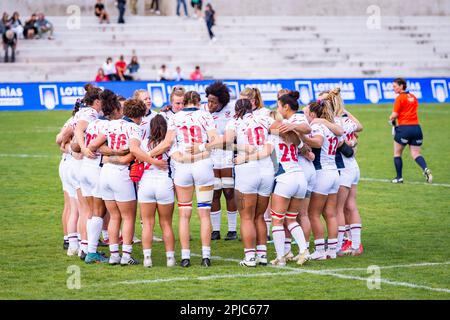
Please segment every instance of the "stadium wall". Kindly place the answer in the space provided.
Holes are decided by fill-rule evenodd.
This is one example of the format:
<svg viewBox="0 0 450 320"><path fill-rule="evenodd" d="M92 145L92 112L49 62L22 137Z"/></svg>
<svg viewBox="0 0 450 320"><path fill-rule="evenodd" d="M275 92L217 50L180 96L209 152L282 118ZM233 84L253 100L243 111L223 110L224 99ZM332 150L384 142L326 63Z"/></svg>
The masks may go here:
<svg viewBox="0 0 450 320"><path fill-rule="evenodd" d="M380 7L382 15L397 16L418 16L422 15L431 16L445 16L450 15L450 0L416 0L412 1L398 0L244 0L203 0L204 4L211 3L219 15L228 16L281 16L285 15L294 16L363 16L367 14L367 7L374 5ZM40 1L32 0L1 0L1 11L13 12L18 10L23 16L40 10L50 16L66 16L68 6L73 5L79 6L82 15L93 15L93 8L95 0L45 0ZM176 0L165 0L160 2L162 14L167 15L175 15L176 9ZM149 12L151 0L138 0L138 14L143 15ZM105 0L106 7L112 15L117 15L117 10L114 6L114 0ZM188 9L191 13L190 1L186 0ZM126 15L131 13L128 5Z"/></svg>
<svg viewBox="0 0 450 320"><path fill-rule="evenodd" d="M230 88L232 101L236 99L245 87L258 87L261 91L263 100L268 107L275 107L277 91L283 88L294 89L300 91L300 102L305 105L316 98L321 91L331 89L339 86L344 100L346 104L364 104L393 103L395 96L392 87L392 78L379 78L375 79L298 79L283 80L277 79L253 80L223 80ZM82 98L85 92L83 82L59 82L57 83L0 83L0 111L51 110L71 109L78 98ZM102 88L106 88L126 97L130 97L136 89L146 88L151 93L154 108L159 108L167 104L169 100L169 95L174 85L183 85L188 90L195 90L201 94L202 100L206 102L205 89L213 80L208 81L158 82L133 81L129 82L103 82L97 84ZM410 78L407 82L408 90L415 94L420 102L433 103L439 103L450 102L449 94L450 90L450 78Z"/></svg>

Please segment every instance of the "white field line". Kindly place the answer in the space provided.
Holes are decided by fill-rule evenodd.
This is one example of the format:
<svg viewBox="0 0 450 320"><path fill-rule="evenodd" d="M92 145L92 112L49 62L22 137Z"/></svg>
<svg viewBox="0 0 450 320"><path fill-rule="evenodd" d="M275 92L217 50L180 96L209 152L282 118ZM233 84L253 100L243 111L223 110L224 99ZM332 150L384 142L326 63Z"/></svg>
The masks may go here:
<svg viewBox="0 0 450 320"><path fill-rule="evenodd" d="M450 184L440 183L431 183L412 181L405 181L404 184L424 185L436 186L443 187L450 187ZM392 183L391 180L387 179L383 179L371 178L363 177L359 179L362 181L375 182Z"/></svg>
<svg viewBox="0 0 450 320"><path fill-rule="evenodd" d="M279 270L279 272L269 272L250 274L238 274L218 275L194 277L184 277L160 279L146 280L132 280L113 283L109 285L119 285L142 284L166 282L187 281L197 280L202 281L206 281L214 279L232 279L241 278L264 277L291 275L295 275L304 273L311 274L336 277L343 279L355 280L367 282L368 278L347 275L336 273L336 271L364 271L368 268L344 268L332 270L312 270L287 267L280 268L275 266L268 265L268 267ZM393 281L386 279L380 278L380 283L383 283L391 285L431 291L450 293L450 289L444 288L436 288L412 283ZM442 263L422 263L403 265L380 266L380 269L410 267L418 267L450 264L450 262L444 262ZM237 259L225 258L217 256L212 256L211 260L218 260L236 262L241 261ZM192 254L192 256L201 256L196 254ZM284 272L280 272L283 270L290 270Z"/></svg>
<svg viewBox="0 0 450 320"><path fill-rule="evenodd" d="M19 158L45 158L56 157L60 157L55 155L41 154L8 154L0 153L0 157L4 157Z"/></svg>
<svg viewBox="0 0 450 320"><path fill-rule="evenodd" d="M373 108L360 107L356 108L349 108L349 109L352 113L367 112L374 113L372 112L386 113L388 117L392 111L392 108ZM449 114L450 110L434 110L430 109L422 108L419 107L419 115L420 113L429 114Z"/></svg>
<svg viewBox="0 0 450 320"><path fill-rule="evenodd" d="M429 262L421 263L408 264L400 265L380 266L376 266L380 269L385 269L406 268L423 267L430 266L449 265L450 261L446 261L448 262L428 263ZM365 271L368 269L366 268L340 268L336 269L329 269L325 270L328 272L357 271Z"/></svg>

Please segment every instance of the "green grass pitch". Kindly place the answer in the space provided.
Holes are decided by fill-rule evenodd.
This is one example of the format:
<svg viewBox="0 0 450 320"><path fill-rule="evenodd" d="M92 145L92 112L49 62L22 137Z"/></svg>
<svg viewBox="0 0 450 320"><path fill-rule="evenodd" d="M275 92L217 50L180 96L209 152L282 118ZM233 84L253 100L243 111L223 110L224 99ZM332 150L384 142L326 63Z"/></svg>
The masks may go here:
<svg viewBox="0 0 450 320"><path fill-rule="evenodd" d="M68 258L62 248L61 214L63 199L58 173L59 155L54 139L60 127L69 115L69 111L37 112L0 112L0 240L0 299L329 299L450 299L450 169L450 105L421 104L419 114L424 134L423 154L433 172L435 185L425 185L422 173L406 151L403 158L405 185L392 185L384 180L395 177L392 156L392 136L387 121L391 109L390 105L350 106L349 110L360 119L364 126L359 142L358 159L363 179L359 185L358 202L363 222L362 238L365 251L363 256L309 263L302 267L290 263L287 268L259 267L252 269L240 268L237 262L243 255L241 242L220 240L212 243L213 267L206 269L200 268L199 222L193 210L191 251L196 254L189 269L166 267L163 243L155 243L153 250L153 269L144 269L142 265L126 267L111 267L107 265L87 265L78 258ZM73 266L80 271L80 289L69 289L67 283L71 283ZM367 271L367 266L380 266L380 286L373 280L374 274ZM135 245L134 254L142 262L141 245ZM222 234L226 234L226 214L222 213ZM274 247L268 246L269 259L274 257ZM180 244L176 243L176 259L180 259ZM174 214L174 228L177 235L177 213ZM137 223L137 233L140 237L141 229ZM156 234L162 234L157 226Z"/></svg>

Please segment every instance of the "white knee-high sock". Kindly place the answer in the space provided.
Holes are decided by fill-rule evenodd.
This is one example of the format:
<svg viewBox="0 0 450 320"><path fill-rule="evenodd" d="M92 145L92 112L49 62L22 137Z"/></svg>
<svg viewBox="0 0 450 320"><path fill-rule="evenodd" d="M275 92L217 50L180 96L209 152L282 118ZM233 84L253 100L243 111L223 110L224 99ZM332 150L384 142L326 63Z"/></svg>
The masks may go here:
<svg viewBox="0 0 450 320"><path fill-rule="evenodd" d="M236 231L237 221L237 211L227 211L228 225L228 231L234 232Z"/></svg>
<svg viewBox="0 0 450 320"><path fill-rule="evenodd" d="M102 229L103 223L103 218L95 216L94 216L90 219L90 223L88 226L88 253L96 253L97 251L98 243Z"/></svg>
<svg viewBox="0 0 450 320"><path fill-rule="evenodd" d="M338 238L337 251L341 250L343 242L345 231L345 226L338 226Z"/></svg>
<svg viewBox="0 0 450 320"><path fill-rule="evenodd" d="M282 226L273 226L272 229L272 233L274 244L276 251L277 255L277 259L279 259L283 258L284 254L284 248L285 236L284 227Z"/></svg>
<svg viewBox="0 0 450 320"><path fill-rule="evenodd" d="M72 250L78 249L79 248L79 244L78 240L77 233L69 233L68 236L69 244L69 248Z"/></svg>
<svg viewBox="0 0 450 320"><path fill-rule="evenodd" d="M353 249L357 249L360 247L361 241L361 233L362 225L360 224L351 224L350 226L351 230L352 246Z"/></svg>
<svg viewBox="0 0 450 320"><path fill-rule="evenodd" d="M284 249L285 254L289 253L291 250L291 245L292 239L290 238L285 238L285 242Z"/></svg>
<svg viewBox="0 0 450 320"><path fill-rule="evenodd" d="M315 249L316 251L324 253L325 251L325 242L323 238L322 239L318 239L314 241L315 247Z"/></svg>
<svg viewBox="0 0 450 320"><path fill-rule="evenodd" d="M306 242L303 231L301 227L297 222L293 222L288 225L288 229L291 234L295 240L299 248L301 254L302 253L307 249L307 247Z"/></svg>
<svg viewBox="0 0 450 320"><path fill-rule="evenodd" d="M211 212L211 216L212 230L215 231L220 231L221 223L221 211L214 211L216 212Z"/></svg>

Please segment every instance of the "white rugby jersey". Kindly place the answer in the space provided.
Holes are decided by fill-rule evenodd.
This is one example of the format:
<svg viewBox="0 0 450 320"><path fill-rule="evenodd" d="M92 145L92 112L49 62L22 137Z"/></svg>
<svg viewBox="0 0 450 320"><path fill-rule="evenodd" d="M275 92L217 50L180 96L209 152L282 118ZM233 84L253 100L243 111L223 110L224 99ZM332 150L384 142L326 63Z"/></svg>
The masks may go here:
<svg viewBox="0 0 450 320"><path fill-rule="evenodd" d="M345 132L343 136L346 140L351 140L355 138L355 132L357 128L357 124L352 120L346 116L345 115L342 119L342 126ZM353 168L358 167L358 165L355 156L348 158L342 155L342 158L345 168Z"/></svg>
<svg viewBox="0 0 450 320"><path fill-rule="evenodd" d="M206 143L208 139L207 132L215 129L214 121L210 113L196 108L185 108L171 117L168 123L168 131L175 131L176 135L176 142L179 150L185 151L186 147L190 146L194 143Z"/></svg>
<svg viewBox="0 0 450 320"><path fill-rule="evenodd" d="M75 116L75 122L78 123L78 121L83 120L88 122L89 123L95 120L99 117L99 114L94 108L90 107L84 107L79 109Z"/></svg>
<svg viewBox="0 0 450 320"><path fill-rule="evenodd" d="M149 163L145 162L144 172L143 177L152 177L159 176L170 177L170 169L164 170L162 170L156 166ZM148 141L142 141L141 145L141 149L147 153L152 149L148 149ZM156 157L156 159L161 160L169 160L168 152L166 152Z"/></svg>
<svg viewBox="0 0 450 320"><path fill-rule="evenodd" d="M167 123L169 122L170 118L172 118L175 113L172 109L168 109L167 111L163 111L159 113L159 114L163 116Z"/></svg>
<svg viewBox="0 0 450 320"><path fill-rule="evenodd" d="M298 148L295 144L291 143L287 143L281 136L275 135L269 135L269 138L274 147L275 152L278 164L278 171L276 174L276 176L280 175L284 173L295 172L301 171L301 169L298 160Z"/></svg>
<svg viewBox="0 0 450 320"><path fill-rule="evenodd" d="M108 122L108 125L104 126L102 133L107 137L107 143L110 148L114 150L119 150L129 148L129 143L130 139L135 139L141 142L141 131L138 125L134 123L131 119L125 117L117 120L112 120ZM122 167L126 167L129 165L116 165Z"/></svg>
<svg viewBox="0 0 450 320"><path fill-rule="evenodd" d="M141 130L142 133L141 138L143 140L148 140L148 137L149 139L151 129L150 128L150 124L151 120L158 114L154 111L150 110L149 113L148 113L143 117L139 126Z"/></svg>
<svg viewBox="0 0 450 320"><path fill-rule="evenodd" d="M88 147L91 141L95 140L101 133L105 132L105 129L108 125L109 121L107 118L103 117L99 117L99 118L91 122L87 127L85 133L85 139L84 143L86 147ZM100 166L101 160L101 154L97 151L95 155L96 155L96 159L92 159L85 157L84 158L84 163L96 166Z"/></svg>
<svg viewBox="0 0 450 320"><path fill-rule="evenodd" d="M313 153L315 154L315 158L313 162L316 170L327 169L333 170L337 170L335 156L336 158L336 150L338 146L339 140L325 125L319 124L313 124L311 127L312 130L310 135L311 137L319 135L323 137L323 143L321 148L312 148Z"/></svg>
<svg viewBox="0 0 450 320"><path fill-rule="evenodd" d="M220 111L212 113L211 114L215 123L218 135L222 135L224 134L227 123L234 118L235 112L234 107L231 107L229 104L223 108ZM207 104L204 105L205 110L209 112L207 106Z"/></svg>
<svg viewBox="0 0 450 320"><path fill-rule="evenodd" d="M258 151L263 149L264 145L267 143L273 144L268 138L270 126L275 122L272 118L263 116L260 117L256 116L252 113L247 113L242 118L230 120L226 126L226 131L231 130L235 132L237 144L239 146L251 145L257 147ZM261 164L273 166L270 156L263 159L249 162L248 164L256 165ZM244 154L243 150L238 153Z"/></svg>

